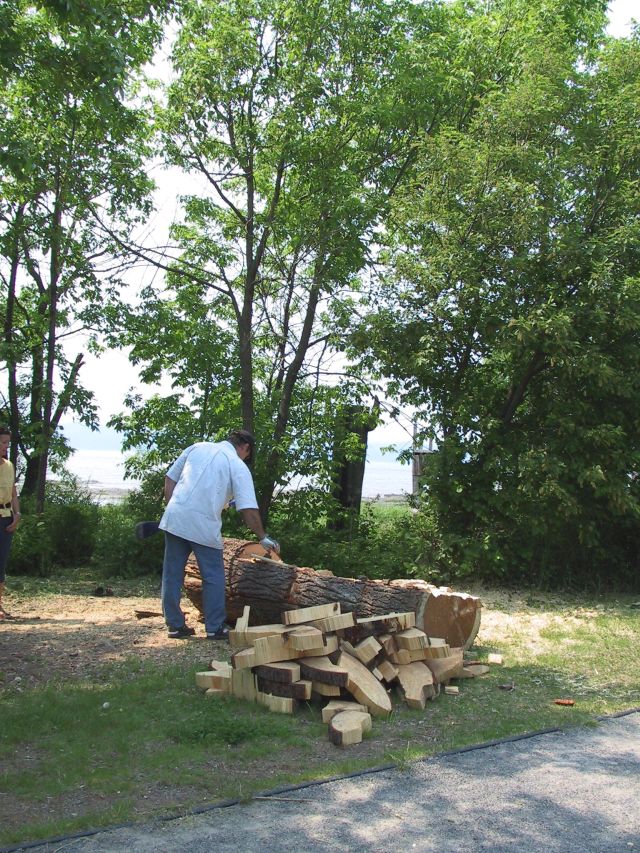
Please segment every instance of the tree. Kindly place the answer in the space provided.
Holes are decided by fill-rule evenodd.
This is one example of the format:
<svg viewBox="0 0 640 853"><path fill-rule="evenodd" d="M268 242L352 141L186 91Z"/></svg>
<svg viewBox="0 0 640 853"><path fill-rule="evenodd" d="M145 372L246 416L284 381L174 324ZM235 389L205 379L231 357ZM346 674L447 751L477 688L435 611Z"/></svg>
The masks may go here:
<svg viewBox="0 0 640 853"><path fill-rule="evenodd" d="M91 392L83 389L78 379L83 362L82 350L69 358L62 344L76 331L88 332L91 346L106 319L105 306L117 296L118 278L101 268L110 247L99 241L91 220L95 206L126 228L128 212L143 209L151 186L142 167L148 151L146 115L124 103L124 88L131 71L150 59L161 30L148 7L139 21L136 16L109 15L105 6L94 21L59 20L54 14L26 3L12 3L12 30L19 48L0 88L2 107L0 136L5 142L2 159L0 217L0 281L4 294L2 358L8 369L6 404L11 427L26 461L23 494L36 496L36 507L41 512L50 454L67 452L63 438L57 432L62 415L71 409L88 425L96 425ZM110 30L95 27L104 17L114 28Z"/></svg>
<svg viewBox="0 0 640 853"><path fill-rule="evenodd" d="M184 197L185 221L172 230L181 254L169 262L166 282L143 293L141 319L125 342L133 346L133 359L143 364L147 381L168 370L176 388L188 388L188 396L171 404L193 412L190 438L218 436L232 420L257 433L266 452L258 470L260 508L266 515L275 489L290 474L315 474L330 488L335 407L370 401L370 387L355 364L347 372L336 357L356 310L363 310L360 273L371 262L378 230L390 199L410 171L416 131L430 132L453 107L463 113L473 93L461 75L445 86L451 44L465 37L458 27L467 14L463 6L372 0L356 5L344 0L316 0L308 5L282 0L211 0L183 3L173 57L176 70L160 120L166 160L200 180L201 192ZM114 421L138 445L147 412L156 422L160 401L140 402L132 413Z"/></svg>
<svg viewBox="0 0 640 853"><path fill-rule="evenodd" d="M630 567L637 559L638 515L638 327L639 289L637 249L640 91L639 38L596 45L598 19L577 8L577 17L566 19L567 6L503 4L489 13L499 38L500 67L512 70L482 99L467 129L450 128L420 144L420 171L412 187L397 201L394 212L393 273L380 289L387 306L360 328L353 343L377 369L394 377L398 393L422 410L428 434L439 443L425 474L425 498L458 566L494 576L524 574L543 580L613 576L630 581Z"/></svg>

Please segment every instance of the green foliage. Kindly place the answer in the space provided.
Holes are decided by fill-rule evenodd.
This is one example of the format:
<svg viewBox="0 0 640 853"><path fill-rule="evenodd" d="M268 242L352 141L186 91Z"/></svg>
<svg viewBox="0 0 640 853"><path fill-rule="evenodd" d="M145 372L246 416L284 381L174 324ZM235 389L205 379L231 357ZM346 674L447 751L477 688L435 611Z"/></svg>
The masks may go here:
<svg viewBox="0 0 640 853"><path fill-rule="evenodd" d="M598 19L576 6L569 16L565 4L517 4L493 7L474 21L469 32L480 74L499 67L501 84L486 85L463 124L456 120L417 142L414 179L395 198L387 252L393 270L378 292L380 310L354 333L353 345L373 369L393 378L391 390L418 409L425 425L423 437L435 439L437 448L425 465L421 510L434 520L440 541L461 575L516 581L526 578L542 584L637 585L640 496L638 490L640 377L640 270L637 246L639 205L640 151L637 128L640 112L640 42L636 39L597 43Z"/></svg>
<svg viewBox="0 0 640 853"><path fill-rule="evenodd" d="M82 565L90 559L96 541L99 510L86 489L80 485L76 478L69 477L61 481L50 482L47 486L47 511L40 515L36 514L32 501L22 500L22 521L13 539L10 557L10 572L15 574L47 576L57 567Z"/></svg>
<svg viewBox="0 0 640 853"><path fill-rule="evenodd" d="M138 521L150 519L132 514L130 507L126 505L106 505L100 508L99 524L96 531L95 544L91 558L91 563L104 577L127 578L160 573L162 569L164 539L161 533L140 542L135 536L135 525ZM150 520L159 520L159 516L153 515Z"/></svg>

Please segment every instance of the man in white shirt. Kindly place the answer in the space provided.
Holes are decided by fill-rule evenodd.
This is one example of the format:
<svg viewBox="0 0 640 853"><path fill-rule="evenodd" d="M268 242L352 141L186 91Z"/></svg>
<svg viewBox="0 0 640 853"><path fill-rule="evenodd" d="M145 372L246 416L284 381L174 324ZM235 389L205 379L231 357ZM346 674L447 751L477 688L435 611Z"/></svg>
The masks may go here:
<svg viewBox="0 0 640 853"><path fill-rule="evenodd" d="M278 543L266 535L258 509L252 477L246 464L251 458L255 444L253 436L247 430L234 430L221 442L200 442L188 447L167 471L164 490L167 505L159 526L166 533L161 598L169 637L182 639L194 635L196 630L187 626L180 605L186 559L192 551L195 555L202 579L203 605L207 637L211 639L226 639L229 631L225 626L225 584L221 513L232 498L246 525L257 535L265 549L279 551Z"/></svg>

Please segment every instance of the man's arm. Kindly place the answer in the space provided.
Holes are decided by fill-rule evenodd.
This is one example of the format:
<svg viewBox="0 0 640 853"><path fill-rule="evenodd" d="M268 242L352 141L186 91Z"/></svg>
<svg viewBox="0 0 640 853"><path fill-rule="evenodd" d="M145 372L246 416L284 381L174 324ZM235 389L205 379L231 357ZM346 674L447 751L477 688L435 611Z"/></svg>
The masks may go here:
<svg viewBox="0 0 640 853"><path fill-rule="evenodd" d="M13 519L12 523L6 527L7 532L14 532L21 518L20 506L15 483L12 490L12 500L11 498Z"/></svg>
<svg viewBox="0 0 640 853"><path fill-rule="evenodd" d="M165 503L169 502L171 498L177 482L173 480L167 476L165 476L164 487L164 495Z"/></svg>
<svg viewBox="0 0 640 853"><path fill-rule="evenodd" d="M244 522L249 529L256 534L259 539L263 539L266 535L258 509L241 509L240 512Z"/></svg>

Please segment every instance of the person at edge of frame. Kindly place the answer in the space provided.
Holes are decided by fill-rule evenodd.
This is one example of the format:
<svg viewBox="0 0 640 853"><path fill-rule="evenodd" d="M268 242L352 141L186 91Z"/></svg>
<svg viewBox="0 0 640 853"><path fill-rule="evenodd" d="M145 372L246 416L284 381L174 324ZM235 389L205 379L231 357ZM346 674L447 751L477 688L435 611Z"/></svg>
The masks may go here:
<svg viewBox="0 0 640 853"><path fill-rule="evenodd" d="M179 639L194 636L195 629L187 625L180 604L186 562L191 552L195 554L202 580L203 607L207 639L228 640L228 629L225 625L225 582L221 514L232 498L247 527L255 533L266 550L280 552L278 541L266 535L259 512L252 476L248 466L255 450L255 439L251 433L243 429L230 431L225 441L217 442L198 442L186 448L168 470L165 479L164 493L166 508L158 527L166 534L161 593L162 606L169 637Z"/></svg>
<svg viewBox="0 0 640 853"><path fill-rule="evenodd" d="M0 427L0 621L11 618L10 614L5 610L3 604L6 576L6 570L13 534L17 528L21 518L20 506L15 483L15 472L13 464L8 458L8 453L11 440L11 431L4 427Z"/></svg>

